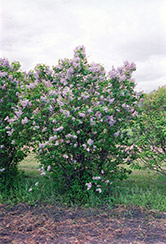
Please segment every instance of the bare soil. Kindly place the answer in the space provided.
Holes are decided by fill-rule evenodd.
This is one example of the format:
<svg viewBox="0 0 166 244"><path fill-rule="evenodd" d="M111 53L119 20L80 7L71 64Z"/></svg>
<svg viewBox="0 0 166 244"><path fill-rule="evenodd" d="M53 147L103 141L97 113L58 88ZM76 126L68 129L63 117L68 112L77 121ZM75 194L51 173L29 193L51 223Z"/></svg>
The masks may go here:
<svg viewBox="0 0 166 244"><path fill-rule="evenodd" d="M159 244L166 244L166 213L154 211L149 211L143 208L118 206L117 208L111 209L74 208L51 205L30 206L25 204L17 204L16 206L6 205L0 205L0 244L12 243L13 244L75 244L73 243L82 244Z"/></svg>

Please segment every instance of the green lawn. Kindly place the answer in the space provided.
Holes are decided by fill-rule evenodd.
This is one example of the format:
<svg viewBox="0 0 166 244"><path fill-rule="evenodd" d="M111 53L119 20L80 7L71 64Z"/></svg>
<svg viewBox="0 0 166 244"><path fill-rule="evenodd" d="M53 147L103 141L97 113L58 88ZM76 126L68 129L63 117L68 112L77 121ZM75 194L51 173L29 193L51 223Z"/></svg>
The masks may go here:
<svg viewBox="0 0 166 244"><path fill-rule="evenodd" d="M157 209L162 211L166 211L166 177L162 176L160 176L157 174L148 170L133 170L133 172L129 177L128 179L120 183L119 188L119 192L118 196L115 202L119 204L132 205L145 207L151 209Z"/></svg>
<svg viewBox="0 0 166 244"><path fill-rule="evenodd" d="M26 175L32 176L36 176L40 175L40 173L38 169L39 169L40 163L36 161L38 160L35 159L35 154L32 153L28 155L24 160L20 162L18 166L20 170L24 171Z"/></svg>

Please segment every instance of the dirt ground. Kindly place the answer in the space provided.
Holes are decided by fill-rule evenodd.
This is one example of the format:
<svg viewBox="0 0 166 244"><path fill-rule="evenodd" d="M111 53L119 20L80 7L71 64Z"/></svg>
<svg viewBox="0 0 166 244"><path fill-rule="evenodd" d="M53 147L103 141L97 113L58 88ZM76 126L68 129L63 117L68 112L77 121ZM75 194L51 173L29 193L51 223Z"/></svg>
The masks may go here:
<svg viewBox="0 0 166 244"><path fill-rule="evenodd" d="M0 244L12 243L13 244L75 244L73 243L82 244L151 244L166 244L166 213L151 211L147 211L146 209L133 207L127 208L120 206L118 208L110 209L73 208L58 206L50 206L46 205L38 206L30 206L23 204L19 204L15 206L0 205Z"/></svg>

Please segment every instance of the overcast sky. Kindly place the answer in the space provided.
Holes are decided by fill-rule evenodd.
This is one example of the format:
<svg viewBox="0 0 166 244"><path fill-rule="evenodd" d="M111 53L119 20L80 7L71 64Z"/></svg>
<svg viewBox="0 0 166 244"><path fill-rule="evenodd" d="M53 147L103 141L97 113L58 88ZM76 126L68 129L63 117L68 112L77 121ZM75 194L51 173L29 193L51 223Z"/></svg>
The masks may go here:
<svg viewBox="0 0 166 244"><path fill-rule="evenodd" d="M166 0L0 0L0 57L4 57L12 61L16 60L20 62L22 66L22 70L26 71L33 69L36 64L43 63L51 66L57 64L59 58L72 58L74 48L79 45L85 46L89 62L102 63L108 72L114 64L115 67L121 66L125 60L136 63L137 69L134 75L137 85L135 90L148 92L158 88L158 86L166 85Z"/></svg>

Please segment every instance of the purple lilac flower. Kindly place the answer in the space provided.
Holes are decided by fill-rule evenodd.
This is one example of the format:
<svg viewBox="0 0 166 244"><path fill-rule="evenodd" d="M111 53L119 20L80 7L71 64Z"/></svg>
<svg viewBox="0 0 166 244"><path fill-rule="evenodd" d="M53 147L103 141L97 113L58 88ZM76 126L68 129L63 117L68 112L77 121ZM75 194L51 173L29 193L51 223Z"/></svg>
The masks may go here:
<svg viewBox="0 0 166 244"><path fill-rule="evenodd" d="M136 111L135 110L133 114L132 112L132 117L134 117L138 115L138 112Z"/></svg>
<svg viewBox="0 0 166 244"><path fill-rule="evenodd" d="M9 116L6 116L4 120L9 120Z"/></svg>
<svg viewBox="0 0 166 244"><path fill-rule="evenodd" d="M78 143L75 143L74 146L75 149L78 145Z"/></svg>
<svg viewBox="0 0 166 244"><path fill-rule="evenodd" d="M47 167L47 171L50 171L51 170L51 166L50 165Z"/></svg>
<svg viewBox="0 0 166 244"><path fill-rule="evenodd" d="M0 172L4 172L5 170L5 168L1 168L3 169L0 169Z"/></svg>
<svg viewBox="0 0 166 244"><path fill-rule="evenodd" d="M95 125L95 120L94 122L93 118L90 118L90 123L92 126Z"/></svg>
<svg viewBox="0 0 166 244"><path fill-rule="evenodd" d="M124 63L124 66L128 66L129 64L128 60L127 62L126 60Z"/></svg>
<svg viewBox="0 0 166 244"><path fill-rule="evenodd" d="M74 51L74 58L78 58L80 54L79 55L79 51L81 51L81 53L83 56L84 58L86 56L85 49L85 47L83 46L79 46L75 48Z"/></svg>
<svg viewBox="0 0 166 244"><path fill-rule="evenodd" d="M126 109L129 113L130 110L130 106L128 105L126 105Z"/></svg>
<svg viewBox="0 0 166 244"><path fill-rule="evenodd" d="M92 177L93 180L100 180L102 178L99 176L95 176L97 177Z"/></svg>
<svg viewBox="0 0 166 244"><path fill-rule="evenodd" d="M89 139L87 142L87 144L91 146L94 142L92 139Z"/></svg>
<svg viewBox="0 0 166 244"><path fill-rule="evenodd" d="M7 131L8 136L11 136L13 134L14 130L13 128L11 131Z"/></svg>
<svg viewBox="0 0 166 244"><path fill-rule="evenodd" d="M65 114L67 118L70 117L70 111L66 110L68 111L64 111L64 115Z"/></svg>
<svg viewBox="0 0 166 244"><path fill-rule="evenodd" d="M101 118L101 114L98 110L95 114L95 115L99 120Z"/></svg>
<svg viewBox="0 0 166 244"><path fill-rule="evenodd" d="M1 87L3 91L6 87L5 84L4 86L0 86L0 89Z"/></svg>
<svg viewBox="0 0 166 244"><path fill-rule="evenodd" d="M61 84L65 85L69 84L68 83L65 78L63 78L60 80Z"/></svg>
<svg viewBox="0 0 166 244"><path fill-rule="evenodd" d="M118 131L113 134L115 138L118 137L118 136L120 133L119 129Z"/></svg>
<svg viewBox="0 0 166 244"><path fill-rule="evenodd" d="M62 131L64 127L62 126L58 127L60 128L54 129L54 132L58 131Z"/></svg>
<svg viewBox="0 0 166 244"><path fill-rule="evenodd" d="M52 85L50 81L48 80L44 81L44 82L46 86L47 87L51 87Z"/></svg>
<svg viewBox="0 0 166 244"><path fill-rule="evenodd" d="M27 124L28 122L28 118L26 116L25 118L21 120L22 125L23 124Z"/></svg>
<svg viewBox="0 0 166 244"><path fill-rule="evenodd" d="M37 113L39 110L39 108L36 108L33 112L33 114L37 114Z"/></svg>
<svg viewBox="0 0 166 244"><path fill-rule="evenodd" d="M102 192L101 188L99 188L95 190L98 191L100 194Z"/></svg>
<svg viewBox="0 0 166 244"><path fill-rule="evenodd" d="M26 108L24 107L28 106L29 100L27 99L28 100L20 101L20 102L23 108Z"/></svg>
<svg viewBox="0 0 166 244"><path fill-rule="evenodd" d="M50 142L55 140L56 138L55 139L52 135L49 139Z"/></svg>
<svg viewBox="0 0 166 244"><path fill-rule="evenodd" d="M47 103L51 102L48 100L46 95L42 95L44 96L41 96L41 101L43 101Z"/></svg>
<svg viewBox="0 0 166 244"><path fill-rule="evenodd" d="M43 143L39 143L39 148L44 148L45 146L45 144Z"/></svg>
<svg viewBox="0 0 166 244"><path fill-rule="evenodd" d="M125 81L126 80L126 76L124 75L122 75L119 80L121 81Z"/></svg>
<svg viewBox="0 0 166 244"><path fill-rule="evenodd" d="M12 118L14 119L8 119L8 122L11 124L19 119L16 117Z"/></svg>
<svg viewBox="0 0 166 244"><path fill-rule="evenodd" d="M10 67L9 66L9 61L8 60L4 58L0 58L0 66Z"/></svg>
<svg viewBox="0 0 166 244"><path fill-rule="evenodd" d="M112 68L112 69L109 73L110 78L113 79L111 78L116 78L118 75L118 73L114 67L113 65Z"/></svg>
<svg viewBox="0 0 166 244"><path fill-rule="evenodd" d="M90 109L87 110L89 114L90 113L92 112L92 111L91 107Z"/></svg>
<svg viewBox="0 0 166 244"><path fill-rule="evenodd" d="M54 67L57 69L62 69L64 67L60 64L59 63L58 65Z"/></svg>
<svg viewBox="0 0 166 244"><path fill-rule="evenodd" d="M59 141L57 140L55 144L55 146L58 146L59 145Z"/></svg>
<svg viewBox="0 0 166 244"><path fill-rule="evenodd" d="M8 77L10 81L14 78L12 77L14 76L10 75Z"/></svg>
<svg viewBox="0 0 166 244"><path fill-rule="evenodd" d="M106 116L106 120L105 121L109 123L110 126L113 126L116 122L113 117L113 115L109 116L110 115Z"/></svg>
<svg viewBox="0 0 166 244"><path fill-rule="evenodd" d="M74 72L74 71L73 67L71 67L67 70L66 79L70 79L72 75Z"/></svg>
<svg viewBox="0 0 166 244"><path fill-rule="evenodd" d="M74 68L81 68L80 63L80 58L74 58L73 60L73 64Z"/></svg>
<svg viewBox="0 0 166 244"><path fill-rule="evenodd" d="M20 118L23 112L20 110L19 111L15 111L16 116L19 118Z"/></svg>
<svg viewBox="0 0 166 244"><path fill-rule="evenodd" d="M33 88L31 89L35 88L36 84L32 82L31 84L26 86L29 90L30 89Z"/></svg>
<svg viewBox="0 0 166 244"><path fill-rule="evenodd" d="M79 116L84 118L86 116L85 113L81 113L80 111Z"/></svg>
<svg viewBox="0 0 166 244"><path fill-rule="evenodd" d="M12 127L6 126L5 129L10 130L11 128Z"/></svg>
<svg viewBox="0 0 166 244"><path fill-rule="evenodd" d="M82 144L83 148L86 149L87 148L86 144Z"/></svg>
<svg viewBox="0 0 166 244"><path fill-rule="evenodd" d="M4 77L7 76L7 72L0 72L0 77Z"/></svg>
<svg viewBox="0 0 166 244"><path fill-rule="evenodd" d="M108 100L111 105L113 103L115 99L113 98Z"/></svg>
<svg viewBox="0 0 166 244"><path fill-rule="evenodd" d="M73 136L70 134L65 135L66 138L71 138Z"/></svg>
<svg viewBox="0 0 166 244"><path fill-rule="evenodd" d="M131 63L129 69L132 70L136 69L136 65L133 61L133 63Z"/></svg>
<svg viewBox="0 0 166 244"><path fill-rule="evenodd" d="M44 127L42 130L42 132L45 132L47 129L47 127Z"/></svg>
<svg viewBox="0 0 166 244"><path fill-rule="evenodd" d="M57 100L57 101L59 105L59 106L63 106L65 104L60 100L63 99L59 97Z"/></svg>
<svg viewBox="0 0 166 244"><path fill-rule="evenodd" d="M92 72L97 73L95 72L100 72L101 70L101 65L93 63L91 65L90 63L89 71Z"/></svg>
<svg viewBox="0 0 166 244"><path fill-rule="evenodd" d="M81 94L81 97L84 99L88 99L89 98L89 94Z"/></svg>
<svg viewBox="0 0 166 244"><path fill-rule="evenodd" d="M90 190L92 186L92 183L91 182L89 183L84 184L87 186L87 190Z"/></svg>

